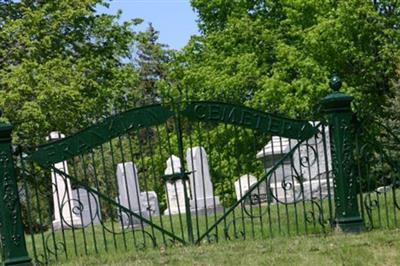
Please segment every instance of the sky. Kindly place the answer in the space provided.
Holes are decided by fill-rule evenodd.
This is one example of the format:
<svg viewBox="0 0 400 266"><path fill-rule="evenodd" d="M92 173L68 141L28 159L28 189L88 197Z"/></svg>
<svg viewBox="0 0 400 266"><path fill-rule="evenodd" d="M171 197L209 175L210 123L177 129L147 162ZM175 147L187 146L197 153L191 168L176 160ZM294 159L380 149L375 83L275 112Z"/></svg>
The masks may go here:
<svg viewBox="0 0 400 266"><path fill-rule="evenodd" d="M154 27L160 32L159 38L159 42L169 45L169 47L177 50L181 49L188 41L191 35L197 34L199 33L196 21L197 17L190 4L190 0L114 0L110 2L110 6L108 9L101 6L97 8L97 12L102 13L116 14L119 9L123 12L120 20L123 21L135 18L141 18L145 20L136 30L145 30L147 27L149 22L152 22Z"/></svg>

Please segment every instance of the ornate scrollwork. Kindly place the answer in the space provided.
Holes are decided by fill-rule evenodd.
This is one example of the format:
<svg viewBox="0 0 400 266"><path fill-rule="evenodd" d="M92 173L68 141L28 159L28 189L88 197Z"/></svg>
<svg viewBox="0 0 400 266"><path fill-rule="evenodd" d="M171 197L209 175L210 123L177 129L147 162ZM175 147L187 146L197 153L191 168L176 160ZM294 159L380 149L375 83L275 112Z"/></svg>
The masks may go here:
<svg viewBox="0 0 400 266"><path fill-rule="evenodd" d="M300 163L301 167L303 167L307 168L312 166L316 163L318 155L316 150L313 146L313 145L307 143L300 146L299 150L300 156L299 154L300 159ZM305 154L304 152L305 150ZM310 152L311 150L311 154Z"/></svg>
<svg viewBox="0 0 400 266"><path fill-rule="evenodd" d="M328 220L325 219L323 214L323 210L321 205L318 201L314 200L311 200L312 205L312 209L307 211L306 214L306 221L313 224L318 223L322 228L325 233L326 225L327 223L328 225ZM316 211L315 209L316 207Z"/></svg>
<svg viewBox="0 0 400 266"><path fill-rule="evenodd" d="M372 214L374 208L378 208L379 206L379 201L376 199L372 199L371 197L371 193L369 193L364 196L364 205L367 215L368 220L369 222L364 224L368 225L365 227L369 230L372 230L374 227L373 215Z"/></svg>
<svg viewBox="0 0 400 266"><path fill-rule="evenodd" d="M274 200L278 203L286 204L290 204L301 201L303 199L304 189L301 180L303 180L302 176L288 175L284 177L282 181L278 183L276 181L275 186L271 185L272 178L269 179L269 186L271 195ZM282 194L284 195L279 195L279 190Z"/></svg>
<svg viewBox="0 0 400 266"><path fill-rule="evenodd" d="M232 225L233 225L233 239L245 239L246 235L243 228L241 228L243 229L238 231L236 227L236 224L241 224L237 222L237 221L245 219L250 219L248 218L240 217L234 219L224 226L224 237L229 240L232 240L232 238L229 231Z"/></svg>
<svg viewBox="0 0 400 266"><path fill-rule="evenodd" d="M55 239L54 235L50 234L46 237L45 244L48 256L52 256L56 257L60 255L65 254L66 250L66 248L65 243ZM52 241L53 242L52 244L48 241Z"/></svg>
<svg viewBox="0 0 400 266"><path fill-rule="evenodd" d="M5 206L8 210L12 224L12 228L11 238L15 246L19 246L22 236L17 232L18 220L18 212L17 208L18 202L18 190L16 185L16 181L10 173L11 163L7 153L3 151L0 154L0 163L1 171L3 174L2 178L3 188L4 193L3 200L5 202ZM4 241L1 242L4 243Z"/></svg>
<svg viewBox="0 0 400 266"><path fill-rule="evenodd" d="M93 223L97 217L100 221L100 208L99 203L95 194L89 191L86 191L88 198L90 202L90 206L85 206L82 201L81 197L76 198L72 197L74 195L68 195L66 190L64 193L62 202L60 208L61 217L64 224L71 228L79 228L86 227ZM78 225L71 223L63 216L64 208L68 208L66 211L81 218L81 223ZM83 219L85 208L90 208L89 212L90 216L89 215L89 220ZM85 189L83 188L77 188L80 189ZM94 206L91 205L94 204Z"/></svg>

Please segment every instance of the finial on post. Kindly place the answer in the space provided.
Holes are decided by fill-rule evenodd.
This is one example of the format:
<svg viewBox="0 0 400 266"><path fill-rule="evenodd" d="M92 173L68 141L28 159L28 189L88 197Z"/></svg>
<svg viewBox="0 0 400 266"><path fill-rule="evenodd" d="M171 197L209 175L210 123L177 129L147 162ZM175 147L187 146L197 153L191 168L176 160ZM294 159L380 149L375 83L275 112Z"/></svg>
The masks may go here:
<svg viewBox="0 0 400 266"><path fill-rule="evenodd" d="M335 91L339 91L342 86L342 82L339 76L335 73L334 73L331 78L331 79L329 83L331 89Z"/></svg>

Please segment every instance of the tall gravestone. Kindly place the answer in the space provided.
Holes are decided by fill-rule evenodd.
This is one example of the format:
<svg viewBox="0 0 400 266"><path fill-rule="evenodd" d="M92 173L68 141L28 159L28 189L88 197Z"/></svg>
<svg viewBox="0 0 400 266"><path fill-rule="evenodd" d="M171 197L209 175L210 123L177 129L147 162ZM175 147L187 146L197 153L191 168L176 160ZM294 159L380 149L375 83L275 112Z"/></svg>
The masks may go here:
<svg viewBox="0 0 400 266"><path fill-rule="evenodd" d="M82 226L82 220L80 216L74 212L74 204L73 195L69 178L66 177L58 173L51 169L51 176L52 180L54 215L53 225L54 229L58 229L62 228L66 229L70 227L78 227ZM53 167L69 175L67 161L58 162ZM47 140L56 140L61 139L65 137L65 135L55 131L51 132Z"/></svg>
<svg viewBox="0 0 400 266"><path fill-rule="evenodd" d="M186 154L187 164L188 169L190 173L189 177L192 199L190 203L191 208L192 212L196 210L201 212L206 209L212 211L215 209L220 209L221 205L220 204L219 197L214 195L213 187L211 179L207 155L205 149L202 147L194 147L188 149Z"/></svg>
<svg viewBox="0 0 400 266"><path fill-rule="evenodd" d="M117 166L117 176L119 196L119 204L123 206L133 212L137 214L142 216L147 217L146 212L141 205L141 194L137 172L136 166L131 162L126 162L124 163L119 163ZM127 213L122 210L121 213L122 217L121 218L122 225L125 227L130 226L134 226L141 223L140 219L131 215Z"/></svg>
<svg viewBox="0 0 400 266"><path fill-rule="evenodd" d="M158 216L159 214L159 205L158 198L156 192L152 191L146 191L140 193L141 199L141 205L146 213L148 213L146 215L150 217L151 216Z"/></svg>
<svg viewBox="0 0 400 266"><path fill-rule="evenodd" d="M100 204L98 196L94 194L83 188L79 188L72 190L72 194L74 201L73 200L74 209L74 213L81 218L81 222L80 226L86 227L90 224L99 224L101 219ZM76 227L76 225L73 226Z"/></svg>
<svg viewBox="0 0 400 266"><path fill-rule="evenodd" d="M234 183L235 187L235 190L237 198L237 200L240 200L250 188L253 184L257 183L257 179L256 177L249 174L247 174L242 176Z"/></svg>
<svg viewBox="0 0 400 266"><path fill-rule="evenodd" d="M171 214L186 213L185 204L185 199L184 186L183 181L181 179L174 181L166 181L167 196L167 200L168 208L164 212L165 215ZM181 172L181 163L180 158L174 155L171 155L166 162L167 166L164 173L165 175L169 175L176 174ZM189 187L187 183L186 185L187 189ZM187 194L190 195L189 191Z"/></svg>

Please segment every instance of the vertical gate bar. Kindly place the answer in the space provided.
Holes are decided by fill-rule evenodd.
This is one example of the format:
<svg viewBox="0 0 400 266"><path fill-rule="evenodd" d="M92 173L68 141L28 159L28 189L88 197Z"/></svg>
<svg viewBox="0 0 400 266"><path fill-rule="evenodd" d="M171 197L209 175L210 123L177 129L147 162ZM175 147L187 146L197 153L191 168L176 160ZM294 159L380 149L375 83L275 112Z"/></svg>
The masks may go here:
<svg viewBox="0 0 400 266"><path fill-rule="evenodd" d="M301 200L301 205L303 213L304 225L305 234L308 234L308 229L309 229L307 225L307 211L306 202L304 198L304 187L301 185L302 194L303 196ZM295 173L296 176L301 177L301 173L303 172L302 168L303 168L301 163L299 163L299 169L297 172L296 168L293 167L293 169ZM296 149L298 150L297 155L299 162L301 162L300 146L299 145ZM301 180L300 182L302 182Z"/></svg>
<svg viewBox="0 0 400 266"><path fill-rule="evenodd" d="M267 195L267 207L268 221L268 225L269 229L270 237L273 237L272 223L271 212L271 205L273 198L271 194L273 193L268 181L272 176L271 175L265 179L265 187ZM262 149L263 153L263 158L267 157L266 156L266 152L265 147L264 145ZM264 174L267 174L268 172L265 166L264 168Z"/></svg>
<svg viewBox="0 0 400 266"><path fill-rule="evenodd" d="M72 231L74 247L75 255L77 255L77 249L76 240L75 231L74 222L72 218L71 222L72 228L71 232ZM66 189L67 199L72 202L73 201L72 196L73 198L73 195L69 195L69 191L67 190ZM71 204L67 204L69 205L69 214L71 218L72 216L72 209ZM67 164L64 160L63 163L63 168L65 172L67 168Z"/></svg>
<svg viewBox="0 0 400 266"><path fill-rule="evenodd" d="M276 171L278 168L274 170L271 177L269 178L273 178L274 186L275 188L276 204L274 205L276 210L277 219L278 227L278 231L280 235L282 233L281 229L280 210L279 205L280 205L278 193L277 177L276 172ZM271 136L271 150L272 160L274 163L275 164L277 160L276 154L275 153L275 149L273 140L273 136Z"/></svg>
<svg viewBox="0 0 400 266"><path fill-rule="evenodd" d="M177 191L176 182L173 181L174 191L177 201L179 224L181 232L181 238L185 240L183 224L182 223L182 219L181 208L179 199ZM174 160L173 162L171 155L172 157L173 153L171 145L171 141L168 128L167 125L165 128L167 140L167 146L168 150L167 155L169 155L168 159L171 159L171 165L173 174L177 174L175 172ZM174 233L174 226L175 222L171 221L173 220L172 215L176 215L172 213L170 208L168 207L170 222L172 233ZM165 188L167 197L167 201L169 205L169 200L167 183L165 181Z"/></svg>
<svg viewBox="0 0 400 266"><path fill-rule="evenodd" d="M90 153L92 160L93 170L95 178L94 178L96 190L99 191L100 191L100 187L98 179L98 171L96 170L96 166L95 157L93 149L90 152ZM105 228L102 226L101 226L103 237L104 247L106 252L108 251L107 240L105 232ZM97 203L97 207L96 212L97 212L94 217L98 216L99 220L101 219L101 205L100 198ZM90 215L92 215L91 210L91 206L88 207L90 208ZM90 216L91 220L93 219L93 216ZM89 205L90 205L90 197L89 199Z"/></svg>
<svg viewBox="0 0 400 266"><path fill-rule="evenodd" d="M90 185L91 185L89 181L88 170L89 165L85 160L85 155L82 154L80 157L81 157L83 170L84 179L90 187ZM95 253L98 254L97 242L96 233L94 227L93 221L90 222L91 225L94 249L95 249ZM89 206L89 211L90 217L94 217L92 215L92 209L89 192L87 191L86 190L86 195L88 199ZM84 224L83 221L83 215L81 210L80 212L82 225ZM77 201L81 202L79 193L79 189L77 192L79 200Z"/></svg>
<svg viewBox="0 0 400 266"><path fill-rule="evenodd" d="M379 193L375 190L374 189L374 193L376 197L376 203L377 201L376 207L377 205L378 214L379 228L382 228L382 217L380 205L381 205L380 201L380 197Z"/></svg>
<svg viewBox="0 0 400 266"><path fill-rule="evenodd" d="M196 224L196 228L197 238L201 237L200 236L200 232L199 217L197 205L197 200L194 200L194 207ZM191 132L196 130L193 130L192 123L189 123L189 129L190 133L188 134L189 136L189 146L190 148L193 147L193 141ZM194 164L193 149L190 149L191 169L194 169ZM191 181L193 182L191 185L191 187L195 188L196 186L196 179L195 177L196 173L192 173L193 177ZM194 199L198 198L197 197L196 189L192 190L194 191L191 191L193 200Z"/></svg>
<svg viewBox="0 0 400 266"><path fill-rule="evenodd" d="M178 146L179 155L181 162L181 173L185 173L185 166L184 153L183 148L184 150L183 144L182 127L180 111L180 107L179 106L176 112L175 127L177 136ZM182 180L183 184L184 194L185 200L186 218L188 234L188 239L190 243L194 243L194 240L192 224L190 209L189 196L187 192L187 184L186 179Z"/></svg>
<svg viewBox="0 0 400 266"><path fill-rule="evenodd" d="M293 204L294 208L295 221L296 229L296 233L298 236L299 232L299 222L297 206L297 200L295 200ZM295 180L293 168L293 156L290 156L290 172L292 181L294 184ZM289 150L292 150L292 140L290 139L288 139L289 145ZM292 187L292 191L293 195L296 195L296 189L294 185Z"/></svg>
<svg viewBox="0 0 400 266"><path fill-rule="evenodd" d="M386 220L386 224L388 228L390 227L389 222L389 213L388 208L387 193L385 192L383 193L384 203L385 214ZM384 169L384 166L383 157L381 154L380 159L381 168ZM386 186L386 184L382 184L385 186Z"/></svg>
<svg viewBox="0 0 400 266"><path fill-rule="evenodd" d="M260 224L261 237L263 240L264 236L263 219L261 202L260 191L260 184L257 188L258 202L258 216ZM252 140L253 145L252 151L253 149L254 154L257 154L258 153L257 144L257 132L255 131L252 132L253 137ZM249 184L248 183L250 189L250 182ZM249 182L249 179L248 180ZM267 198L268 200L268 197Z"/></svg>
<svg viewBox="0 0 400 266"><path fill-rule="evenodd" d="M322 221L324 221L324 208L322 192L321 179L321 170L319 157L320 151L318 148L319 145L317 136L319 135L317 134L312 138L315 140L313 140L315 144L315 155L317 167L318 184L319 188L319 196L320 212ZM327 168L328 165L325 165L325 173L328 173ZM314 128L316 125L316 124L314 121L313 124ZM321 132L321 137L323 137L322 133Z"/></svg>
<svg viewBox="0 0 400 266"><path fill-rule="evenodd" d="M365 214L364 205L363 192L362 183L361 181L363 178L364 173L362 165L362 157L360 143L361 145L359 136L362 132L357 132L358 128L356 129L355 142L355 152L356 156L355 160L356 166L356 170L358 174L359 182L358 180L359 188L359 199L361 211L361 216L365 224L366 217Z"/></svg>
<svg viewBox="0 0 400 266"><path fill-rule="evenodd" d="M206 130L207 137L207 149L209 152L209 165L210 169L213 169L213 162L216 161L212 159L212 150L210 141L211 137L210 133L211 129L210 130ZM213 198L214 210L214 223L216 222L217 218L217 213L215 197ZM218 225L215 229L216 241L217 243L218 241ZM216 187L213 182L213 190L215 194L215 187Z"/></svg>
<svg viewBox="0 0 400 266"><path fill-rule="evenodd" d="M81 228L82 236L84 244L84 250L86 255L88 255L88 253L87 246L88 248L87 241L85 228L83 225ZM79 165L77 166L75 165L77 160L79 163L79 157L74 159L74 163L71 165L73 170L74 176L78 177L79 176L77 172L77 167L78 169ZM79 214L81 224L83 224L83 220L82 213ZM79 189L77 192L78 199L79 203L81 201L80 196ZM66 176L65 178L67 178ZM76 162L75 160L76 159Z"/></svg>
<svg viewBox="0 0 400 266"><path fill-rule="evenodd" d="M166 208L168 209L168 215L167 215L164 210L164 215L168 216L169 218L171 233L174 234L175 234L171 216L171 212L170 208ZM159 136L159 142L158 149L160 156L160 157L163 162L163 158L165 158L163 154L163 150L161 140L161 139ZM167 190L167 184L165 181L163 185L164 189L166 198L166 201L169 205L169 196ZM156 125L157 135L160 136L161 136L160 133L161 132L158 125L157 127ZM160 209L160 219L161 227L164 228L164 224L163 226L161 215L162 217L161 211ZM163 231L163 236L164 242L164 244L166 240ZM166 129L166 134L168 134L167 130ZM167 126L168 125L165 125L165 129ZM168 220L166 223L168 224ZM172 164L172 159L171 162Z"/></svg>
<svg viewBox="0 0 400 266"><path fill-rule="evenodd" d="M307 164L308 179L310 182L309 181L310 196L312 202L313 199L312 185L311 178L311 168L310 161L308 161ZM309 140L306 140L306 150L307 156L310 156ZM313 227L314 233L316 230L316 222L314 218L315 218L314 216L312 220ZM311 204L312 213L315 214L315 207L313 203L311 202ZM316 155L317 157L317 154Z"/></svg>
<svg viewBox="0 0 400 266"><path fill-rule="evenodd" d="M330 85L334 92L325 97L322 101L324 111L327 115L331 131L331 146L333 170L335 177L335 206L336 210L335 217L335 225L347 232L356 231L361 231L363 227L363 222L359 212L356 187L356 177L354 172L353 143L353 114L351 110L351 105L352 97L344 93L339 92L341 85L341 81L338 76L333 76L330 82Z"/></svg>
<svg viewBox="0 0 400 266"><path fill-rule="evenodd" d="M333 216L333 211L332 202L331 198L332 198L330 181L329 180L331 175L332 175L329 170L328 165L329 165L328 154L326 138L326 125L322 124L322 139L323 143L324 157L326 168L327 172L326 170L327 175L326 177L327 181L328 193L328 201L329 217L329 221L332 222Z"/></svg>
<svg viewBox="0 0 400 266"><path fill-rule="evenodd" d="M143 155L145 151L143 145L143 141L140 140L139 131L136 131L136 135L138 139L139 149L140 158L140 162L143 167L143 169L146 169L145 164L144 156ZM146 199L148 203L149 204L148 185L147 178L148 180L149 176L147 173L147 171L143 171L144 179L143 177L143 182L145 187ZM132 161L134 161L134 157L133 152L131 139L128 135L129 152L130 151L132 159ZM143 129L145 133L147 142L152 142L149 138L149 132L148 128L144 129ZM152 233L152 236L155 241L156 238L154 229L151 225L150 229ZM149 210L149 219L153 224L153 218L151 213ZM139 187L139 184L136 185Z"/></svg>
<svg viewBox="0 0 400 266"><path fill-rule="evenodd" d="M203 197L204 211L205 220L206 230L208 231L209 226L208 217L208 210L205 191L204 173L203 158L203 151L204 150L200 149L200 156L201 168L201 172L198 174L201 175L202 183L203 195L200 195L200 197L202 196ZM197 129L198 127L197 133L197 137L199 145L199 147L203 147L203 143L201 135L202 130L201 127L201 122L197 122ZM196 189L195 185L193 190L195 191ZM195 199L195 202L197 202L197 198L193 198ZM195 179L194 177L193 180Z"/></svg>
<svg viewBox="0 0 400 266"><path fill-rule="evenodd" d="M235 209L233 209L232 212L232 222L234 234L236 236L237 231L236 222L236 217L240 214L236 214ZM229 181L232 192L233 191L235 190L234 182L231 177L230 179L229 177ZM224 131L228 133L228 129L231 130L230 126L228 126L225 122L224 125ZM228 156L228 165L233 165L232 160L232 156ZM233 167L229 167L230 171L229 174L232 176L234 176L234 171ZM234 154L234 151L231 146L233 145L228 145L231 147L230 152L230 154Z"/></svg>
<svg viewBox="0 0 400 266"><path fill-rule="evenodd" d="M370 192L371 188L371 182L370 167L366 167L365 170L366 175L367 179L367 189L366 187L367 196L368 200L364 201L365 203L364 207L365 206L367 213L367 215L370 219L370 226L369 224L370 229L374 228L374 220L372 215L373 201L371 198L371 194L373 194ZM366 158L364 158L364 161L366 161ZM370 217L369 215L370 213Z"/></svg>
<svg viewBox="0 0 400 266"><path fill-rule="evenodd" d="M111 159L113 168L113 172L112 174L114 177L115 186L118 192L118 185L117 168L117 164L115 159L114 148L113 144L111 139L109 142ZM125 250L127 250L126 236L125 231L123 227L123 217L121 209L119 208L118 212L119 212L120 216L119 218L121 225L122 238L123 240ZM121 206L120 198L118 195L116 198L119 206L120 204ZM136 240L136 238L133 239Z"/></svg>
<svg viewBox="0 0 400 266"><path fill-rule="evenodd" d="M123 143L120 135L117 137L118 141L119 150L121 157L121 159L124 173L124 177L125 191L128 199L128 208L133 211L133 206L131 206L131 196L129 192L129 187L127 181L127 174L126 163L127 163L123 149ZM139 204L138 205L139 211L139 215L142 216L142 212L140 204L139 192L138 187L139 189L139 184L137 184L139 178L135 175L139 174L133 169L134 178L135 186L136 199ZM140 223L142 232L143 241L143 245L146 246L146 242L145 237L143 221L141 219ZM137 247L137 243L135 234L135 230L130 230L132 231L132 235L135 247ZM132 226L133 228L133 224L130 224L131 222L133 223L131 214L129 220L129 224L128 226ZM134 168L136 167L135 162L132 157L132 164ZM118 183L118 176L117 178L117 185ZM124 226L123 224L122 222L122 226Z"/></svg>
<svg viewBox="0 0 400 266"><path fill-rule="evenodd" d="M153 143L150 139L149 143L150 153L151 163L152 173L154 185L155 187L159 187L158 186L156 175L156 166L154 160L155 154L156 156L155 150L153 146ZM158 215L159 219L160 225L163 229L164 227L162 217L160 210L159 211ZM156 142L157 141L161 146L161 142L158 130L158 127L156 127L155 130L156 133L157 131L156 137L157 135L157 140L153 141ZM166 244L166 240L164 231L161 231L163 242L165 244ZM162 160L162 156L160 156L161 162Z"/></svg>
<svg viewBox="0 0 400 266"><path fill-rule="evenodd" d="M287 201L287 192L286 188L281 185L282 188L284 193L284 198L285 202L284 207L285 205L286 222L288 235L290 236L290 218ZM282 163L281 166L283 182L285 181L286 174L285 173L285 163ZM279 142L280 150L283 151L283 148L282 137L279 137ZM295 184L293 182L293 188ZM286 185L287 184L283 185L286 186ZM294 200L295 202L295 197Z"/></svg>
<svg viewBox="0 0 400 266"><path fill-rule="evenodd" d="M222 206L223 216L225 217L226 211L226 206L225 208L226 203L226 199L223 199L222 202ZM223 180L221 185L222 195L226 195L227 193L225 190L224 180ZM216 126L215 124L216 136L218 137L220 136L220 132L219 127L221 127L217 124ZM218 161L221 162L222 162L222 153L220 152L218 152ZM223 228L224 230L227 228L227 224L226 218L223 219L224 224ZM226 234L223 234L224 239L227 240L228 238ZM198 237L200 237L199 235Z"/></svg>
<svg viewBox="0 0 400 266"><path fill-rule="evenodd" d="M392 190L392 202L394 203L396 200L396 189L397 191L395 184L396 179L395 174L392 174L392 185L393 183ZM393 212L394 222L394 226L397 227L397 215L396 210L397 212L396 204L393 204ZM392 150L388 151L389 158L393 158L392 153L393 151Z"/></svg>
<svg viewBox="0 0 400 266"><path fill-rule="evenodd" d="M177 200L178 213L180 228L181 232L181 236L183 240L185 240L184 231L182 220L182 216L180 203L177 190L176 182L174 180L173 182L174 190ZM173 154L172 149L170 136L168 130L167 126L166 128L167 140L169 155L172 156ZM172 214L170 208L168 208L169 212L170 222L171 223L172 231L173 233L173 229ZM176 174L175 171L174 163L172 159L172 157L168 157L171 158L171 162L172 170L173 174ZM168 191L167 184L165 185L166 187L167 194L168 196ZM183 183L187 182L185 181L187 180L182 180ZM182 168L182 166L180 170L184 169ZM182 160L181 158L180 161ZM184 208L186 205L185 203L185 205Z"/></svg>
<svg viewBox="0 0 400 266"><path fill-rule="evenodd" d="M104 152L103 143L101 146L100 144L101 162L104 175L104 181L106 188L106 192L108 195L112 195L109 185L108 179L109 180L105 164ZM117 244L115 234L114 219L113 215L114 216L112 209L110 212L111 216L111 222L112 234L114 245L115 250L117 250Z"/></svg>
<svg viewBox="0 0 400 266"><path fill-rule="evenodd" d="M11 144L11 136L13 127L9 124L1 123L0 126L0 204L0 222L1 242L3 249L3 261L5 265L31 265L31 259L28 254L25 239L21 213L21 208L19 198Z"/></svg>
<svg viewBox="0 0 400 266"><path fill-rule="evenodd" d="M240 148L238 142L239 144L239 134L238 127L237 125L233 125L234 133L234 150L233 155L235 155L237 161L235 162L236 168L235 166L236 172L236 176L239 177L239 189L241 197L242 199L242 196L246 193L242 193L242 186L240 177L241 175L240 173L242 169L241 168L241 164L239 163L240 159L239 154ZM244 210L245 206L245 202L241 201L240 205L240 209L242 225L242 236L245 240L246 238L246 233L245 214Z"/></svg>
<svg viewBox="0 0 400 266"><path fill-rule="evenodd" d="M36 178L33 178L34 182L34 184L33 185L35 193L34 191L36 205L39 211L38 212L39 222L42 226L43 222L42 213L41 211L39 199L39 194L37 186ZM44 236L43 230L41 230L40 235L43 248L44 258L46 262L46 264L49 260L50 253L49 255L46 246L46 240ZM50 221L49 221L51 225L51 233L53 240L54 247L56 247L56 245L54 231L53 225L50 216ZM33 161L30 161L30 166L32 170L35 167ZM57 250L55 253L56 258L57 260Z"/></svg>
<svg viewBox="0 0 400 266"><path fill-rule="evenodd" d="M253 214L253 210L252 195L250 195L249 199L250 211L251 229L252 237L254 240L256 236L255 233L255 229L254 222L255 218ZM250 130L245 130L242 132L246 135L246 139L251 139L250 134L249 135ZM247 186L249 190L251 186L250 183L250 179L248 175L247 178ZM259 185L257 189L259 193ZM253 134L253 136L255 132L251 131ZM247 211L246 214L248 215ZM258 152L254 153L257 154L257 153ZM240 177L239 178L240 180Z"/></svg>

